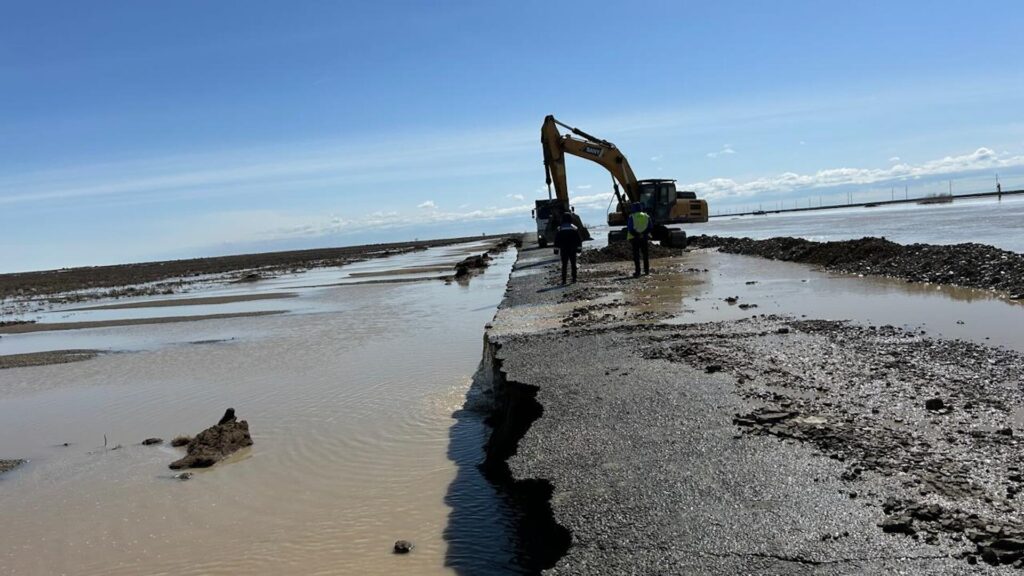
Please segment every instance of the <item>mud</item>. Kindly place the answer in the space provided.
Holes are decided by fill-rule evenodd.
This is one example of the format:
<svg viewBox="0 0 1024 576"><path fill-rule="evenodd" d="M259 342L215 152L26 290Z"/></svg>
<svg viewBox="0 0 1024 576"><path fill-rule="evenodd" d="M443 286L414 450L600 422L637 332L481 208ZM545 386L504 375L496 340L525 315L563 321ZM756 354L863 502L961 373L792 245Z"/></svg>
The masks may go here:
<svg viewBox="0 0 1024 576"><path fill-rule="evenodd" d="M52 351L18 354L0 355L0 369L28 367L82 361L94 358L101 352L97 350L58 350Z"/></svg>
<svg viewBox="0 0 1024 576"><path fill-rule="evenodd" d="M229 408L225 414L217 424L202 431L186 445L186 456L170 464L169 468L173 470L192 468L204 468L212 466L234 452L253 444L247 421L236 419L233 409Z"/></svg>
<svg viewBox="0 0 1024 576"><path fill-rule="evenodd" d="M865 237L858 240L827 242L816 242L798 238L782 237L760 240L701 235L689 238L690 247L709 248L714 247L724 252L818 265L833 271L900 278L908 281L955 285L1003 292L1015 299L1024 299L1024 255L986 245L971 243L948 245L917 244L901 245L882 238Z"/></svg>
<svg viewBox="0 0 1024 576"><path fill-rule="evenodd" d="M596 264L600 263L624 261L632 262L632 248L630 244L626 242L617 242L598 249L590 250L585 250L581 255L579 260L581 264ZM657 243L652 242L649 246L649 259L677 256L682 253L682 249L664 247Z"/></svg>

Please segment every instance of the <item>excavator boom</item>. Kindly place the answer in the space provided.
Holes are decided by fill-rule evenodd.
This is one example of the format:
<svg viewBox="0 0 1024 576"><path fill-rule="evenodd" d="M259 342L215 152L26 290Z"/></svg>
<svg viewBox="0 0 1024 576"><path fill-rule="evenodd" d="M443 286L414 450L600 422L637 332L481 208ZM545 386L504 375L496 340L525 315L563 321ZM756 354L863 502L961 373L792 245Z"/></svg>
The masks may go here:
<svg viewBox="0 0 1024 576"><path fill-rule="evenodd" d="M565 164L566 153L592 161L604 167L612 175L614 192L617 202L616 210L608 215L608 224L614 226L625 225L630 204L640 202L651 216L655 227L655 237L665 243L678 243L679 238L685 239L685 233L666 227L671 224L706 222L708 218L707 202L697 199L693 192L676 192L674 180L638 180L626 158L614 144L559 121L551 114L545 118L541 131L541 140L544 153L544 163L551 207L565 212L570 210ZM621 232L612 232L609 237L617 240ZM569 134L561 134L559 127L564 128Z"/></svg>

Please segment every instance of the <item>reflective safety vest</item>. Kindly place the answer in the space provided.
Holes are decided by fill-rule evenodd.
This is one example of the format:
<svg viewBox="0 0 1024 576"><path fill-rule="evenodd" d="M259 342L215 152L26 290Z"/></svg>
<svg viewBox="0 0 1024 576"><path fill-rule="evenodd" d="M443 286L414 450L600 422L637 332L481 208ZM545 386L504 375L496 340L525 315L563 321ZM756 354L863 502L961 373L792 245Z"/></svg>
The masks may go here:
<svg viewBox="0 0 1024 576"><path fill-rule="evenodd" d="M650 220L649 215L642 211L636 212L630 215L629 218L633 225L632 227L636 234L637 235L641 235L649 232ZM632 240L634 236L634 232L627 232L627 240Z"/></svg>

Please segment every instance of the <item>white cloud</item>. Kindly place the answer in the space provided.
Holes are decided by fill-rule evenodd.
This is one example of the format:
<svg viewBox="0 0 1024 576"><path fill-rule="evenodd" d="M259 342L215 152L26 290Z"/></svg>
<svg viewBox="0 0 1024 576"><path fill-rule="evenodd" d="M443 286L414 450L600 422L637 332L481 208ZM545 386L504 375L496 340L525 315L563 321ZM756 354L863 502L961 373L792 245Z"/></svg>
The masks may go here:
<svg viewBox="0 0 1024 576"><path fill-rule="evenodd" d="M710 158L714 158L718 157L722 155L731 155L736 153L734 149L728 144L724 144L720 150L713 152L709 152L706 156Z"/></svg>
<svg viewBox="0 0 1024 576"><path fill-rule="evenodd" d="M417 205L417 208L431 210L436 209L436 205L434 201L428 200Z"/></svg>
<svg viewBox="0 0 1024 576"><path fill-rule="evenodd" d="M592 188L592 185L588 184L584 184L586 185L580 185L576 186L576 189L581 190L588 190Z"/></svg>
<svg viewBox="0 0 1024 576"><path fill-rule="evenodd" d="M904 163L899 163L886 168L836 168L820 170L812 174L803 174L787 172L772 176L767 176L744 182L738 182L729 178L716 178L687 185L682 188L694 190L708 198L748 197L761 193L785 193L799 190L828 188L851 185L867 185L890 181L924 178L999 168L1024 166L1024 156L1001 155L988 148L981 147L971 153L955 156L950 156L916 165Z"/></svg>
<svg viewBox="0 0 1024 576"><path fill-rule="evenodd" d="M660 154L655 156L651 157L651 161L654 162L659 162L663 159L664 155Z"/></svg>
<svg viewBox="0 0 1024 576"><path fill-rule="evenodd" d="M506 196L507 198L519 201L523 201L525 197L521 194L507 194Z"/></svg>
<svg viewBox="0 0 1024 576"><path fill-rule="evenodd" d="M893 156L889 158L889 162L892 163L898 162L900 161L900 157L898 156Z"/></svg>

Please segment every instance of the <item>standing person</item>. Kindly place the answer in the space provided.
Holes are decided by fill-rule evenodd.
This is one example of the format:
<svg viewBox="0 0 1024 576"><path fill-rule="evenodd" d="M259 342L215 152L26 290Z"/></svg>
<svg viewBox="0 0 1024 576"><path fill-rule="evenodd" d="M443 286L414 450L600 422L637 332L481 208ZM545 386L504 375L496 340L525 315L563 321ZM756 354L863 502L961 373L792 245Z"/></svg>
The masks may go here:
<svg viewBox="0 0 1024 576"><path fill-rule="evenodd" d="M561 225L558 229L554 242L555 252L561 256L562 285L566 285L567 267L571 262L572 281L574 284L577 280L577 254L582 250L582 241L578 229L573 223L571 214L567 212L562 215Z"/></svg>
<svg viewBox="0 0 1024 576"><path fill-rule="evenodd" d="M650 274L649 257L649 236L652 226L651 220L648 214L644 212L641 202L632 203L630 215L627 222L627 238L631 244L635 270L634 277L639 277L641 272L640 263L640 255L643 254L644 274Z"/></svg>

